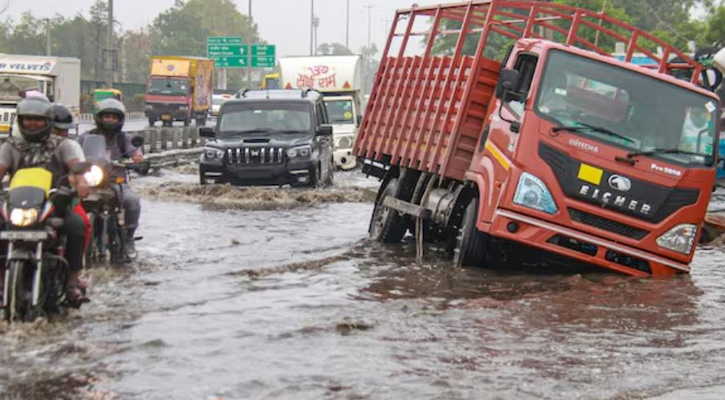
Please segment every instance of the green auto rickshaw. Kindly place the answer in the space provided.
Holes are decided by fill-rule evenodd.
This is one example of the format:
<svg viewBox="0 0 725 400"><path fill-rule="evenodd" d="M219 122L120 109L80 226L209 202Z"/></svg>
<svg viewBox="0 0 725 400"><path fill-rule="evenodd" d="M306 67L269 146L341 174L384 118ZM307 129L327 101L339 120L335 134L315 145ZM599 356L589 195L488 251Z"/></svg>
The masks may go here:
<svg viewBox="0 0 725 400"><path fill-rule="evenodd" d="M113 98L123 102L123 94L120 90L111 88L101 88L93 90L92 95L93 96L92 109L93 114L95 114L98 102L109 98Z"/></svg>

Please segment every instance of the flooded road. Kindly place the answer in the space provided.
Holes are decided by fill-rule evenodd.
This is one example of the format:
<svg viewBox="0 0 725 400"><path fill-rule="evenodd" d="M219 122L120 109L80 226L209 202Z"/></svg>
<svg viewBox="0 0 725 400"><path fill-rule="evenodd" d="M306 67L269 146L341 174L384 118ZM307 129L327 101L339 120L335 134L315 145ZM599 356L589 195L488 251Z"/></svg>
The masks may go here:
<svg viewBox="0 0 725 400"><path fill-rule="evenodd" d="M532 270L454 269L443 252L428 246L424 264L416 265L413 241L396 246L382 246L365 241L372 204L363 200L350 202L348 197L318 198L313 203L290 203L279 209L219 208L180 195L176 201L144 199L139 262L129 270L98 269L89 272L93 302L79 311L48 322L0 327L0 399L408 399L719 399L725 397L725 254L720 248L700 248L691 275L659 280L637 280L606 273L562 273ZM136 181L146 191L163 184L191 185L194 175L170 174ZM336 191L351 193L370 183L352 175L338 174Z"/></svg>

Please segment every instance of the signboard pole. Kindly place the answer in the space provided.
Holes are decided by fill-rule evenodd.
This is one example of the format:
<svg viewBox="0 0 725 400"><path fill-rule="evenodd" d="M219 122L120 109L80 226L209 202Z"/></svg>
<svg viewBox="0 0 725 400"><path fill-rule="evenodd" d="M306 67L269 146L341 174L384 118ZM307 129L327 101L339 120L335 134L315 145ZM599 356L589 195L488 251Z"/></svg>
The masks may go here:
<svg viewBox="0 0 725 400"><path fill-rule="evenodd" d="M247 88L251 90L251 58L252 36L252 0L249 0L249 5L247 37L247 43L249 47L247 54Z"/></svg>

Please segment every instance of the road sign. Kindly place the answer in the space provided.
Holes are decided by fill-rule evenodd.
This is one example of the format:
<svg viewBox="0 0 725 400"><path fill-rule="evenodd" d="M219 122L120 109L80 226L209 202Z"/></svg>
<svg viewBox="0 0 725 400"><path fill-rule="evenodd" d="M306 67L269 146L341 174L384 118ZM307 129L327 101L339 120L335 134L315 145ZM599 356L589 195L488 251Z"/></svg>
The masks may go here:
<svg viewBox="0 0 725 400"><path fill-rule="evenodd" d="M246 57L219 57L214 59L216 68L243 68L247 66Z"/></svg>
<svg viewBox="0 0 725 400"><path fill-rule="evenodd" d="M216 68L242 68L247 66L246 62L248 50L248 46L243 43L243 37L207 37L207 57L214 59Z"/></svg>
<svg viewBox="0 0 725 400"><path fill-rule="evenodd" d="M252 56L261 56L266 57L270 56L274 57L276 52L276 46L274 45L260 45L256 44L258 45L252 45Z"/></svg>
<svg viewBox="0 0 725 400"><path fill-rule="evenodd" d="M274 56L270 57L264 57L254 56L252 59L252 67L275 67L275 58Z"/></svg>

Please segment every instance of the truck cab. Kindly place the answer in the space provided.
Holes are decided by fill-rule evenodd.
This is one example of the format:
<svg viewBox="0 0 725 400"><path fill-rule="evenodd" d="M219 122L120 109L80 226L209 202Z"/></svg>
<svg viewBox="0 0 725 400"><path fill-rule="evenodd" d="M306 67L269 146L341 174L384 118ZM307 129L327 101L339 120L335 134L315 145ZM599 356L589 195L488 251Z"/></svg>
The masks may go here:
<svg viewBox="0 0 725 400"><path fill-rule="evenodd" d="M359 100L354 96L339 94L341 95L326 95L324 101L330 121L335 134L335 152L334 157L335 161L335 165L344 170L353 169L357 164L356 158L352 153L352 149L362 118Z"/></svg>
<svg viewBox="0 0 725 400"><path fill-rule="evenodd" d="M332 185L334 170L332 135L334 129L330 126L321 94L315 91L281 90L245 91L239 93L237 98L226 101L222 106L215 128L201 128L199 134L210 139L205 146L199 166L200 183L229 183L247 186L307 186L317 188Z"/></svg>

